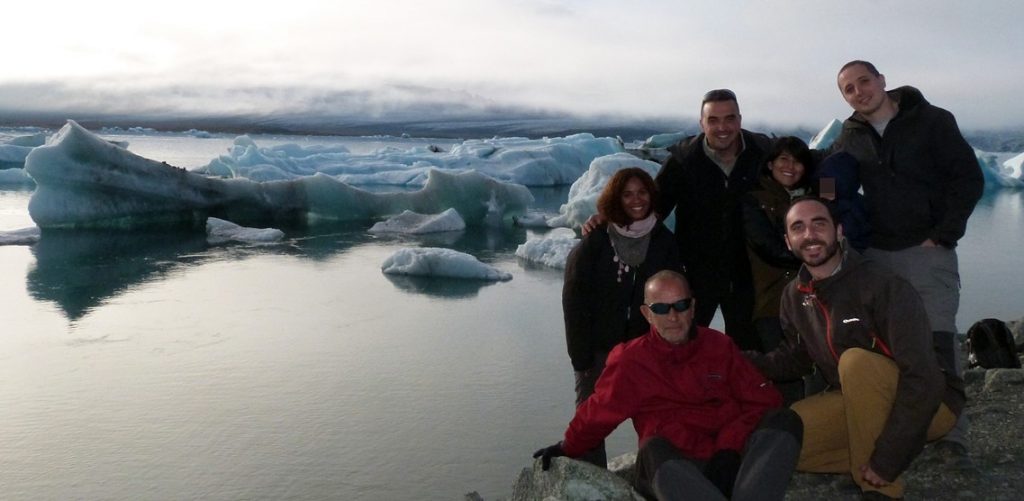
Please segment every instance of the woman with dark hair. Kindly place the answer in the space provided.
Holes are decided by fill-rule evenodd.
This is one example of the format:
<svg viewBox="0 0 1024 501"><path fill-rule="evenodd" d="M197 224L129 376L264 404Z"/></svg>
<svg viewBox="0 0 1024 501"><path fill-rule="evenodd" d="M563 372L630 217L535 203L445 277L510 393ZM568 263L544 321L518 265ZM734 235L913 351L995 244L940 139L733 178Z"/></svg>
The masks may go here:
<svg viewBox="0 0 1024 501"><path fill-rule="evenodd" d="M771 351L781 342L783 335L779 319L779 303L784 286L793 278L801 263L788 248L784 239L785 229L784 218L794 198L812 193L814 161L806 143L797 137L787 136L778 139L768 153L758 185L745 196L743 206L744 226L755 291L754 326L760 340L762 351Z"/></svg>
<svg viewBox="0 0 1024 501"><path fill-rule="evenodd" d="M651 328L640 311L644 296L644 284L650 276L664 269L683 271L673 234L658 220L654 211L658 194L653 178L641 168L632 167L620 170L610 179L598 199L597 210L609 223L587 234L567 258L562 300L568 351L575 375L576 405L580 405L593 393L595 384L602 371L609 351L617 344L641 336ZM603 443L581 459L605 468L607 459Z"/></svg>

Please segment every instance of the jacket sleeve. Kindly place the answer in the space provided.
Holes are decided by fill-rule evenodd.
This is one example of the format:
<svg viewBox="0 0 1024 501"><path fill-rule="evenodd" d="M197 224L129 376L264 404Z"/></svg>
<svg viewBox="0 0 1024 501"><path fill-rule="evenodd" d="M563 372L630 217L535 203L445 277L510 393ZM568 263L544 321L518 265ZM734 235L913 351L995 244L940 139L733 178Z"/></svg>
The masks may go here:
<svg viewBox="0 0 1024 501"><path fill-rule="evenodd" d="M595 258L591 243L596 236L592 233L605 230L597 229L581 241L570 253L566 262L565 275L562 294L563 313L567 348L571 363L575 371L584 371L592 368L594 351L593 342L593 315L592 308L596 304L591 294L594 289L591 279L594 275L592 265Z"/></svg>
<svg viewBox="0 0 1024 501"><path fill-rule="evenodd" d="M922 300L910 284L902 279L887 280L874 297L864 303L870 305L875 331L889 346L898 369L899 375L894 402L882 432L875 443L875 449L870 459L871 468L888 481L894 481L923 449L929 425L939 407L945 387L945 379L939 367L933 347L932 335Z"/></svg>
<svg viewBox="0 0 1024 501"><path fill-rule="evenodd" d="M788 248L783 237L783 231L774 225L766 212L762 209L761 204L753 195L745 195L742 202L744 230L748 247L767 263L775 267L793 269L799 268L800 262Z"/></svg>
<svg viewBox="0 0 1024 501"><path fill-rule="evenodd" d="M767 411L782 406L782 397L777 390L739 351L734 344L729 343L730 355L731 360L729 374L732 392L740 405L741 415L721 428L716 438L716 450L728 449L739 452L743 450L749 436Z"/></svg>
<svg viewBox="0 0 1024 501"><path fill-rule="evenodd" d="M603 371L596 384L594 393L584 403L579 406L565 433L561 447L568 457L579 457L595 447L620 424L634 414L638 404L636 388L638 383L629 380L629 370L625 370L623 359L623 345L619 344L611 351Z"/></svg>
<svg viewBox="0 0 1024 501"><path fill-rule="evenodd" d="M663 163L655 179L658 189L658 196L655 209L658 218L663 220L676 208L677 200L679 199L684 166L677 158L677 154L673 152Z"/></svg>
<svg viewBox="0 0 1024 501"><path fill-rule="evenodd" d="M807 351L804 342L800 339L800 335L787 317L785 308L780 306L780 320L784 334L783 340L773 351L766 353L754 351L745 351L744 354L763 375L774 381L789 381L798 379L812 371L813 367L813 362ZM783 297L788 293L790 285L786 287Z"/></svg>
<svg viewBox="0 0 1024 501"><path fill-rule="evenodd" d="M942 189L945 203L945 213L943 218L933 229L929 237L935 242L951 248L964 235L968 219L984 191L984 178L972 147L964 139L952 114L945 110L936 108L939 114L931 134L932 154L945 178Z"/></svg>

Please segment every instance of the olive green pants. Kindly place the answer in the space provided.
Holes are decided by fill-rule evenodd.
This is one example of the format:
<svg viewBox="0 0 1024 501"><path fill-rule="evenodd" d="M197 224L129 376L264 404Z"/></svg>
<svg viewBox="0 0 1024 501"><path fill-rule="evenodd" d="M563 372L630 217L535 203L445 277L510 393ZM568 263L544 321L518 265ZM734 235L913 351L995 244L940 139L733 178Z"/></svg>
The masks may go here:
<svg viewBox="0 0 1024 501"><path fill-rule="evenodd" d="M804 437L797 471L823 473L848 473L863 490L873 490L895 498L902 497L904 486L901 477L883 488L875 488L862 479L860 466L868 463L887 420L896 394L898 379L898 369L895 363L887 357L862 349L847 349L840 358L839 371L842 392L830 391L806 398L793 404L792 408L804 422ZM956 416L945 404L941 404L928 429L927 440L935 440L946 434L956 422Z"/></svg>

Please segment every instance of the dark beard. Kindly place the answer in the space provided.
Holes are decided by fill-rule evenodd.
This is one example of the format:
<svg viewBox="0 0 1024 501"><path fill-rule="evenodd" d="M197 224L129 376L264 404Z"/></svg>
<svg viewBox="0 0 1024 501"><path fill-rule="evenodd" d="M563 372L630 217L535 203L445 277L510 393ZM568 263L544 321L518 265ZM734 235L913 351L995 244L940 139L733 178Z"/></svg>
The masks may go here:
<svg viewBox="0 0 1024 501"><path fill-rule="evenodd" d="M826 245L824 241L818 240L804 242L796 256L806 265L810 267L816 267L826 262L834 256L836 255L839 249L839 242L838 239L827 245ZM803 251L804 247L810 246L813 245L825 245L825 252L818 259L810 260L805 257Z"/></svg>

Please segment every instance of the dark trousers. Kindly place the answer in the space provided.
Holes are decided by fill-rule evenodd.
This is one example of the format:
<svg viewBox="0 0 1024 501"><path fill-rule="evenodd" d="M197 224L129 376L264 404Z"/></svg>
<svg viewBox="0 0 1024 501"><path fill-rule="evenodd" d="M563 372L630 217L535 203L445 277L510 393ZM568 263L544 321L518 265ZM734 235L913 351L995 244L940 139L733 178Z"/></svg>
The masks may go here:
<svg viewBox="0 0 1024 501"><path fill-rule="evenodd" d="M752 324L752 314L754 306L754 291L752 283L746 282L733 282L730 292L722 294L713 294L706 292L706 289L694 284L694 295L696 300L695 319L698 325L707 327L713 319L717 308L721 308L725 324L725 333L730 336L741 350L753 350L762 351L762 347Z"/></svg>
<svg viewBox="0 0 1024 501"><path fill-rule="evenodd" d="M742 461L734 484L731 500L782 500L799 457L803 433L802 423L798 415L790 409L784 408L768 412L748 439L742 455ZM636 490L648 498L661 501L676 500L724 500L725 496L703 474L705 463L685 456L667 440L660 437L651 437L641 446L637 461Z"/></svg>
<svg viewBox="0 0 1024 501"><path fill-rule="evenodd" d="M576 399L575 403L577 407L583 403L589 396L593 394L596 383L605 366L608 352L599 352L594 354L593 366L586 371L574 371ZM607 468L607 456L605 442L603 441L597 446L578 459L593 464L602 468Z"/></svg>

